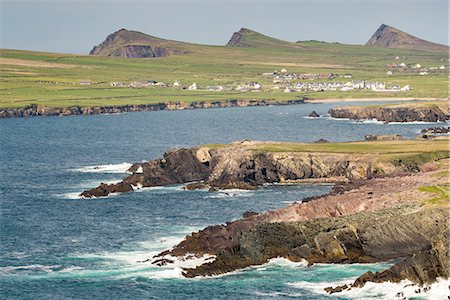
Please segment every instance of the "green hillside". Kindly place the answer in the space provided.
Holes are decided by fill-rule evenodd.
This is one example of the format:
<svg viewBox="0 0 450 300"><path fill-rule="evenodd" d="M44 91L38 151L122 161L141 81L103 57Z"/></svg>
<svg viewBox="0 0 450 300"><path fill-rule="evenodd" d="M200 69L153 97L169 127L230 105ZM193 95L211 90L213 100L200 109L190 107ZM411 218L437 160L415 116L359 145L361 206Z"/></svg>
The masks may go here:
<svg viewBox="0 0 450 300"><path fill-rule="evenodd" d="M187 50L189 54L152 58L127 58L100 56L78 55L0 49L0 107L21 107L33 104L39 104L57 107L79 105L84 106L149 103L171 101L211 101L235 99L266 99L289 100L307 97L316 99L331 98L367 98L398 97L439 98L448 97L448 70L432 72L427 76L421 76L416 73L396 73L391 76L386 75L388 64L402 62L408 65L420 64L429 68L448 64L446 53L381 48L310 41L295 43L280 41L251 31L243 39L246 47L212 46L191 44L155 38L160 46L173 46ZM338 91L284 93L280 90L269 89L273 85L272 78L261 74L283 69L297 73L332 73L339 74L352 73L353 79L335 77L332 81L364 80L379 81L403 86L408 84L412 89L406 92ZM186 87L194 82L203 87L221 85L225 87L233 87L256 81L266 87L260 92L243 92L234 90L214 91L201 90L191 91L185 89L172 87L172 83L177 80L181 81L181 86ZM110 82L122 82L128 84L134 81L147 81L150 80L168 83L170 87L160 87L154 86L141 88L119 87L112 87ZM80 85L81 81L93 82L88 85ZM294 83L309 80L295 80ZM134 33L141 39L140 33Z"/></svg>

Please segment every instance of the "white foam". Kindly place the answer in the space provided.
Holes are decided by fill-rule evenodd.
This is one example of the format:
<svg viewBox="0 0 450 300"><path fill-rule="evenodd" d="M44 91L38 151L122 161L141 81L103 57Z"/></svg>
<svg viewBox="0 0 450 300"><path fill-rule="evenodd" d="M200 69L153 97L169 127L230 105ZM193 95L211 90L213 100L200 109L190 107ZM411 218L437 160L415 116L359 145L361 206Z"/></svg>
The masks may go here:
<svg viewBox="0 0 450 300"><path fill-rule="evenodd" d="M387 124L390 125L416 125L433 124L441 124L443 123L448 124L450 123L444 122L439 122L441 121L435 122L426 122L418 121L415 121L411 122L391 122Z"/></svg>
<svg viewBox="0 0 450 300"><path fill-rule="evenodd" d="M32 265L12 266L0 267L0 273L4 274L17 273L15 272L26 271L42 271L48 273L52 273L55 268L59 268L62 266L58 265L51 265L47 266L47 265L34 264Z"/></svg>
<svg viewBox="0 0 450 300"><path fill-rule="evenodd" d="M86 166L72 169L70 170L74 172L91 173L132 173L127 170L133 165L129 163L121 163L119 164L110 164L102 165Z"/></svg>
<svg viewBox="0 0 450 300"><path fill-rule="evenodd" d="M139 174L143 173L143 167L141 166L137 167L139 168L133 173L138 173Z"/></svg>
<svg viewBox="0 0 450 300"><path fill-rule="evenodd" d="M294 262L288 259L281 257L276 257L278 258L273 258L268 261L269 262L263 265L264 266L277 266L288 267L293 268L304 267L308 266L308 262L306 260L302 260L299 262Z"/></svg>
<svg viewBox="0 0 450 300"><path fill-rule="evenodd" d="M382 121L380 121L376 119L363 119L361 120L357 120L352 122L352 124L373 124L382 125L385 123Z"/></svg>
<svg viewBox="0 0 450 300"><path fill-rule="evenodd" d="M210 193L210 195L204 197L205 199L208 198L213 198L222 199L240 197L249 197L254 195L255 191L251 190L233 189L229 189L225 190L219 190L215 192Z"/></svg>
<svg viewBox="0 0 450 300"><path fill-rule="evenodd" d="M432 300L439 299L446 299L449 294L448 289L449 281L442 279L437 282L429 286L429 290L425 292L423 291L423 287L419 287L407 280L404 280L399 283L386 282L384 283L378 283L368 282L361 288L355 288L334 294L332 295L353 299L383 299L387 300L398 299L408 299L416 297L421 297L421 299L428 299ZM327 287L334 287L346 284L348 285L354 282L356 277L345 281L333 282L312 282L302 281L294 283L288 283L289 286L301 289L306 289L316 294L323 295L329 295L324 289ZM403 293L402 297L396 296L400 293ZM420 290L420 294L415 292Z"/></svg>

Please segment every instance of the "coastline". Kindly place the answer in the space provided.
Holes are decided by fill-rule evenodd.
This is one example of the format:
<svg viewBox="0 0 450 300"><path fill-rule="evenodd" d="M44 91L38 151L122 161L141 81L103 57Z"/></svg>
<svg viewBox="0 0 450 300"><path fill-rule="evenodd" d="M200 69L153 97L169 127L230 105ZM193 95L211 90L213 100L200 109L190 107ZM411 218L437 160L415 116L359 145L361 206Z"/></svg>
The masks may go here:
<svg viewBox="0 0 450 300"><path fill-rule="evenodd" d="M181 102L174 102L170 101L151 104L130 104L122 105L100 106L90 106L52 107L36 105L32 105L21 108L0 108L0 119L5 118L31 117L36 116L58 116L81 115L111 114L131 112L153 111L170 110L201 109L236 107L282 105L287 105L304 104L304 99L282 101L278 100L233 100L217 101Z"/></svg>
<svg viewBox="0 0 450 300"><path fill-rule="evenodd" d="M303 102L308 103L326 103L347 102L366 102L383 101L387 102L396 101L441 101L450 100L447 98L402 98L390 97L386 97L384 98L345 98L337 99L339 98L329 99L307 99Z"/></svg>
<svg viewBox="0 0 450 300"><path fill-rule="evenodd" d="M133 104L117 105L95 106L84 106L52 107L48 106L34 105L18 108L0 108L0 119L5 118L13 118L42 116L59 116L82 115L111 114L133 112L171 110L202 109L236 107L259 106L268 106L272 105L276 106L312 103L360 102L367 102L380 101L384 102L401 101L426 101L449 100L444 98L345 98L341 99L300 99L283 101L279 100L235 100L213 101L175 102L171 101L148 104Z"/></svg>

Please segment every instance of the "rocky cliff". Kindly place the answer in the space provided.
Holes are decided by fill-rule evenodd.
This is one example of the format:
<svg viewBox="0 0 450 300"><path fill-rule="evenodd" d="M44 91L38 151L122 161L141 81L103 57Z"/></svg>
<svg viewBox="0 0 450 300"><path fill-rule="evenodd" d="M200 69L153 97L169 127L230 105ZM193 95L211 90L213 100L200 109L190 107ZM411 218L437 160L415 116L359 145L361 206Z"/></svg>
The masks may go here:
<svg viewBox="0 0 450 300"><path fill-rule="evenodd" d="M268 100L225 100L223 101L194 101L189 103L183 102L163 102L152 104L137 104L127 105L105 106L88 106L58 107L51 107L39 105L32 105L21 108L0 108L0 118L28 117L37 116L57 116L80 115L92 115L97 114L133 112L146 111L173 110L196 109L216 108L235 107L256 106L279 105L290 105L303 103L303 100L290 100L286 101Z"/></svg>
<svg viewBox="0 0 450 300"><path fill-rule="evenodd" d="M217 275L254 265L266 263L270 258L283 257L295 261L306 260L310 263L357 263L377 262L405 258L387 270L375 274L367 273L358 278L351 287L359 287L368 281L376 282L410 280L417 284L432 283L439 277L448 278L448 249L446 232L448 227L448 197L439 202L429 201L431 195L420 191L420 187L428 184L447 185L449 180L444 176L437 176L449 165L430 163L423 172L397 177L365 180L345 188L336 188L331 194L281 209L260 214L248 214L244 218L221 225L211 226L189 236L177 246L156 256L153 260L160 262L174 256L201 256L205 254L213 255L215 259L196 268L185 268L184 276L189 277ZM328 292L336 292L350 287L327 288Z"/></svg>
<svg viewBox="0 0 450 300"><path fill-rule="evenodd" d="M390 26L382 24L372 36L365 45L370 46L383 47L390 48L409 49L414 50L433 51L448 52L449 48L448 46L430 42L416 37Z"/></svg>
<svg viewBox="0 0 450 300"><path fill-rule="evenodd" d="M443 105L433 105L411 106L406 105L386 106L342 107L338 107L329 110L330 116L334 118L344 118L356 120L360 120L375 119L386 123L395 122L414 122L418 121L423 122L444 122L449 120L450 114L447 106Z"/></svg>
<svg viewBox="0 0 450 300"><path fill-rule="evenodd" d="M172 41L154 37L135 31L130 31L125 29L121 29L109 35L102 43L95 47L90 51L90 55L115 56L119 57L134 58L162 57L172 55L179 55L191 53L187 48L185 43Z"/></svg>
<svg viewBox="0 0 450 300"><path fill-rule="evenodd" d="M109 185L103 184L96 188L82 192L81 197L96 197L105 196L110 193L131 191L136 187L148 187L182 183L197 182L187 188L232 189L254 189L263 184L310 179L333 181L344 181L370 178L374 176L402 173L409 171L413 166L406 165L401 161L394 162L378 161L379 154L375 153L364 154L309 152L298 151L292 152L279 152L264 148L266 143L246 141L230 145L176 149L166 152L162 158L143 163L136 163L129 170L134 173L119 183Z"/></svg>

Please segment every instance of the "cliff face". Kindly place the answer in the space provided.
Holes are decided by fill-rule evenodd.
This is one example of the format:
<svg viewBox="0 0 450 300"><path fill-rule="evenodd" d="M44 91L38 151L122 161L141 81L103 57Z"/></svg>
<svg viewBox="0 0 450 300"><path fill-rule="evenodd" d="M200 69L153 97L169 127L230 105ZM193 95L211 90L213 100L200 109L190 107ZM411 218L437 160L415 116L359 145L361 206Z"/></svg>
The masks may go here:
<svg viewBox="0 0 450 300"><path fill-rule="evenodd" d="M440 233L446 226L447 208L437 208L420 210L418 206L403 205L395 209L379 210L371 212L363 212L339 218L314 219L304 222L262 223L242 232L237 245L230 249L222 249L214 253L216 257L215 261L200 266L194 269L185 269L185 276L190 277L221 274L245 267L266 263L270 258L284 257L294 261L305 259L310 263L362 263L384 261L395 258L408 257L420 252L425 248L429 248L435 235ZM428 275L422 275L428 282ZM436 279L430 278L430 282Z"/></svg>
<svg viewBox="0 0 450 300"><path fill-rule="evenodd" d="M430 42L416 37L392 27L384 24L382 24L372 36L366 44L368 46L384 47L389 48L409 49L414 50L433 51L448 52L449 48L448 46Z"/></svg>
<svg viewBox="0 0 450 300"><path fill-rule="evenodd" d="M367 281L378 282L390 281L397 282L406 279L418 284L432 283L438 278L448 278L448 212L449 206L447 200L430 204L430 194L421 192L419 188L430 184L437 185L447 185L449 180L444 176L438 176L448 165L444 162L439 164L430 163L425 169L429 170L405 176L364 180L359 183L335 187L332 193L306 202L294 204L285 208L260 214L247 214L241 219L221 225L211 226L189 236L177 246L156 256L153 261L158 262L178 256L211 254L215 256L215 260L194 268L184 269L186 277L207 276L221 274L250 266L266 263L270 258L282 257L295 261L306 260L310 263L362 263L386 261L392 259L403 259L387 270L373 274L369 272L364 274L351 285L326 289L330 292L337 292L349 288L363 286Z"/></svg>
<svg viewBox="0 0 450 300"><path fill-rule="evenodd" d="M139 32L126 30L127 29L121 29L108 36L104 42L95 47L90 51L90 55L115 56L120 57L135 58L162 57L172 55L181 55L190 53L181 42L176 42L153 37Z"/></svg>
<svg viewBox="0 0 450 300"><path fill-rule="evenodd" d="M341 107L330 109L329 112L330 116L334 118L344 118L356 120L373 119L387 123L394 122L413 122L417 121L426 122L443 122L448 121L450 116L449 111L437 106L423 107L387 107L367 106L365 107Z"/></svg>
<svg viewBox="0 0 450 300"><path fill-rule="evenodd" d="M52 107L37 105L32 105L21 108L0 108L0 118L28 117L37 116L57 116L80 115L87 115L111 113L119 113L145 111L173 110L196 109L220 108L231 107L258 106L277 105L290 105L303 103L303 100L290 100L286 101L268 100L226 100L224 101L194 101L189 103L183 102L163 102L152 104L137 104L123 105L101 106L88 106L56 107Z"/></svg>
<svg viewBox="0 0 450 300"><path fill-rule="evenodd" d="M343 181L369 178L380 173L385 174L393 174L408 171L407 167L401 164L375 162L378 155L373 154L320 153L296 152L281 153L268 151L255 151L251 142L249 145L238 144L224 147L212 148L205 147L185 149L175 149L164 154L164 158L142 163L134 164L130 171L134 173L126 178L120 184L101 185L97 188L83 192L80 196L87 197L94 197L105 196L110 193L132 191L134 186L148 187L201 181L204 183L198 187L217 189L228 189L233 188L254 189L263 184L267 183L284 182L290 180L313 179L327 179L335 181Z"/></svg>

